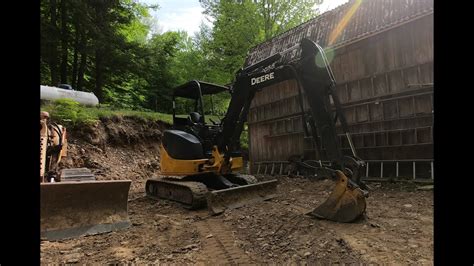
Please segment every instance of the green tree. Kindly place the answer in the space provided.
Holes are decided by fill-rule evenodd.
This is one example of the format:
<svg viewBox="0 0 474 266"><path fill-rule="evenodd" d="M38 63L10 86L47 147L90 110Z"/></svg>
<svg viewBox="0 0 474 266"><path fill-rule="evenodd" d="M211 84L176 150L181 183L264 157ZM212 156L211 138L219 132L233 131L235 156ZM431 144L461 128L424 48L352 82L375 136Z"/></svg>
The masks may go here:
<svg viewBox="0 0 474 266"><path fill-rule="evenodd" d="M258 12L262 18L264 35L266 40L270 39L275 36L317 16L319 12L316 7L321 4L323 0L259 0L254 2L256 3Z"/></svg>
<svg viewBox="0 0 474 266"><path fill-rule="evenodd" d="M207 43L204 43L211 52L207 59L210 65L215 66L221 74L221 80L225 82L231 82L236 71L243 66L248 51L254 46L261 42L300 24L314 17L318 14L316 9L317 5L322 3L322 0L286 0L288 1L277 0L200 0L201 4L205 9L204 13L211 17L214 21L211 35Z"/></svg>
<svg viewBox="0 0 474 266"><path fill-rule="evenodd" d="M144 43L149 29L146 21L149 9L133 0L118 0L104 1L82 0L75 1L59 0L43 0L41 4L41 55L40 60L41 72L41 82L45 84L56 85L60 82L69 83L75 88L92 91L96 94L101 101L107 101L111 91L133 83L129 78L136 79L140 71L139 60L129 60L138 58L134 55L142 53Z"/></svg>

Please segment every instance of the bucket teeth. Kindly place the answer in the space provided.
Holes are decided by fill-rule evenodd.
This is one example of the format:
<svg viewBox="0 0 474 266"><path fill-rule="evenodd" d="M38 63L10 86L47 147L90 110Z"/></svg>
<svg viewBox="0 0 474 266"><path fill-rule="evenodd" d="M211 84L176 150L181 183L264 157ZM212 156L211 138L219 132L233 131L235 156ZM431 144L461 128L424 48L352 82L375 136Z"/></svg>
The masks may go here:
<svg viewBox="0 0 474 266"><path fill-rule="evenodd" d="M325 219L340 222L352 222L361 216L366 211L366 200L365 202L366 193L358 187L349 186L348 178L340 171L336 171L338 178L337 184L326 201L312 211L310 215L321 219Z"/></svg>

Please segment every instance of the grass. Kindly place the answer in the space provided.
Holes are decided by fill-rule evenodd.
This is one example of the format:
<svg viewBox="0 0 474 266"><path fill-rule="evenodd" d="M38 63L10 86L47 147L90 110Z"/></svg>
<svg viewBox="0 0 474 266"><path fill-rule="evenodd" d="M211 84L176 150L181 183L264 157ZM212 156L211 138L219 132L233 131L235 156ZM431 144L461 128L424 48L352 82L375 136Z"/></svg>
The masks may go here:
<svg viewBox="0 0 474 266"><path fill-rule="evenodd" d="M122 116L126 116L139 117L154 121L163 121L168 123L172 123L172 115L168 114L155 112L139 111L119 109L104 108L94 107L81 107L81 110L89 116L97 120L102 117Z"/></svg>
<svg viewBox="0 0 474 266"><path fill-rule="evenodd" d="M76 102L68 99L61 99L56 101L47 103L41 106L41 111L49 112L52 119L64 124L73 125L93 123L103 117L126 116L138 117L153 121L163 121L172 124L172 114L162 113L150 111L139 111L123 109L118 109L105 106L99 107L89 107L80 105ZM211 123L209 119L216 121L220 121L219 117L214 115L205 115L206 123Z"/></svg>
<svg viewBox="0 0 474 266"><path fill-rule="evenodd" d="M68 99L61 99L56 101L46 103L41 106L41 111L45 111L48 112L53 120L66 126L74 126L82 124L92 124L99 120L100 118L118 116L125 116L138 117L153 121L161 121L169 123L172 123L172 115L168 114L149 111L137 111L133 110L117 109L109 107L89 107L80 105L76 102Z"/></svg>
<svg viewBox="0 0 474 266"><path fill-rule="evenodd" d="M138 111L112 108L108 107L89 107L83 106L73 100L67 99L61 99L56 101L46 103L41 106L41 111L45 111L49 113L52 120L65 126L73 128L85 124L94 124L101 118L108 118L116 116L125 116L138 117L153 121L161 121L172 124L172 114L161 113L150 111ZM244 129L240 139L242 148L248 149L248 132ZM206 123L211 123L209 119L218 122L220 121L219 117L214 115L205 115Z"/></svg>

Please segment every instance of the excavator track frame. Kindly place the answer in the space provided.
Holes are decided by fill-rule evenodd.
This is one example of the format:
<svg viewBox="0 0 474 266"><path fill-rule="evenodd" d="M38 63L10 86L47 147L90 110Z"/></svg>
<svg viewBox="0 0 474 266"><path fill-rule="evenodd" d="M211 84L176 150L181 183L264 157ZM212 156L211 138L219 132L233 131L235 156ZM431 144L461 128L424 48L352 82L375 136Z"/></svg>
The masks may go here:
<svg viewBox="0 0 474 266"><path fill-rule="evenodd" d="M203 184L199 182L191 181L182 181L165 178L154 177L147 180L145 187L146 193L147 196L154 199L164 199L173 201L181 203L185 208L192 210L202 208L206 206L206 194L208 191L207 187Z"/></svg>
<svg viewBox="0 0 474 266"><path fill-rule="evenodd" d="M204 175L198 176L151 178L147 180L145 188L147 196L154 199L163 199L181 203L185 208L193 210L207 207L211 215L218 215L228 209L233 209L263 201L268 200L277 196L275 192L278 181L274 180L258 182L256 178L250 175L231 174L226 176L216 176L211 181L212 175ZM217 182L223 182L218 184L223 187L224 183L232 187L215 189ZM192 181L185 180L186 178L196 180Z"/></svg>

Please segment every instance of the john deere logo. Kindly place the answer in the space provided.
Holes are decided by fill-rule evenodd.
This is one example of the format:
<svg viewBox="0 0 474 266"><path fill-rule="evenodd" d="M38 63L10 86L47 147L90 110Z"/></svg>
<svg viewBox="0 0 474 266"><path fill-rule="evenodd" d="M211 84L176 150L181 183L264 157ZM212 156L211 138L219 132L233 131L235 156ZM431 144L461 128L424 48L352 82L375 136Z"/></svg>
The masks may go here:
<svg viewBox="0 0 474 266"><path fill-rule="evenodd" d="M274 79L274 72L271 72L271 73L263 75L259 77L253 78L251 80L251 85L259 84L259 83L269 80Z"/></svg>

